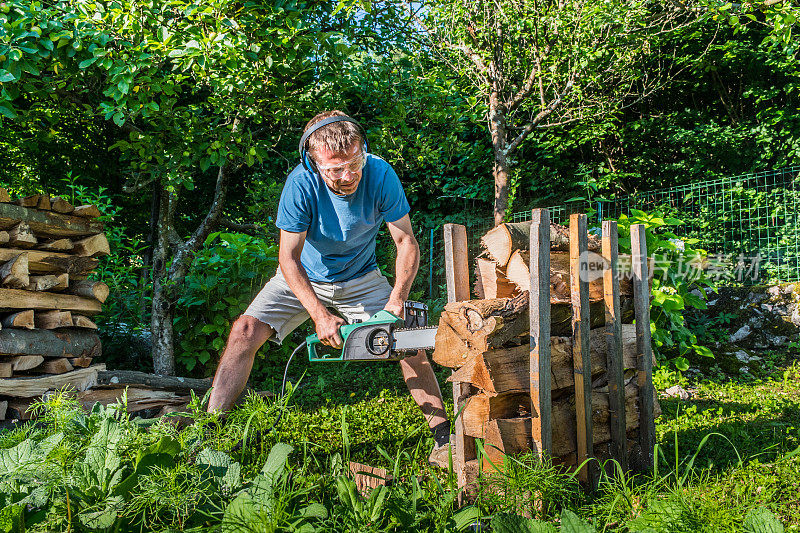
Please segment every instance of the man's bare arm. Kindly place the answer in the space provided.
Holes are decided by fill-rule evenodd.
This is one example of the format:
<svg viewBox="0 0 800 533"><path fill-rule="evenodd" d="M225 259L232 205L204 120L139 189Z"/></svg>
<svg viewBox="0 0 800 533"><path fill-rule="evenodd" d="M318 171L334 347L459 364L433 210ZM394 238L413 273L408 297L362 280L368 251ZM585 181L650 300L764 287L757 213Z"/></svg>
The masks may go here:
<svg viewBox="0 0 800 533"><path fill-rule="evenodd" d="M411 286L419 268L420 253L418 244L413 234L409 214L392 223L386 223L397 248L397 253L395 273L395 283L388 302L384 308L398 316L403 316L405 302L408 298Z"/></svg>
<svg viewBox="0 0 800 533"><path fill-rule="evenodd" d="M346 323L343 319L331 313L322 303L314 292L307 274L300 261L300 256L305 240L306 232L296 233L280 230L279 265L289 287L308 312L315 324L317 334L321 342L332 346L337 349L341 347L342 341L339 331L339 327Z"/></svg>

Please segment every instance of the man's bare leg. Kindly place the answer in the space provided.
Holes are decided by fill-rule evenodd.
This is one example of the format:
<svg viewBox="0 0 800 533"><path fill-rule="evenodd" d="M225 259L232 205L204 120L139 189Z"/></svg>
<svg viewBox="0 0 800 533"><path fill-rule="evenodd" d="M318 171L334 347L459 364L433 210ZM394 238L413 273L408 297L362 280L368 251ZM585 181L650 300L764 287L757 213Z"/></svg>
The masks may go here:
<svg viewBox="0 0 800 533"><path fill-rule="evenodd" d="M215 374L213 382L213 389L209 400L208 411L212 412L217 411L224 412L229 410L244 390L252 368L256 352L274 333L272 327L252 317L243 315L233 323L226 346Z"/></svg>
<svg viewBox="0 0 800 533"><path fill-rule="evenodd" d="M429 427L433 428L442 423L447 422L448 418L444 405L440 388L432 367L424 350L419 350L417 355L406 357L400 361L401 370L407 386L414 400L419 406L427 420Z"/></svg>

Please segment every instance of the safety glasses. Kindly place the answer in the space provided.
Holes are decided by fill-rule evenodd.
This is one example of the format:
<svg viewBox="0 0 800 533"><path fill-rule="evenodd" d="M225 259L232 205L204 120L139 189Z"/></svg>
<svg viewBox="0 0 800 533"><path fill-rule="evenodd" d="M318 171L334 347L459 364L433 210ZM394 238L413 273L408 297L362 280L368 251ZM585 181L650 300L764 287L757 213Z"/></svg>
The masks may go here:
<svg viewBox="0 0 800 533"><path fill-rule="evenodd" d="M361 171L366 166L366 159L365 154L362 152L355 157L341 165L335 165L327 166L317 165L317 168L328 177L335 180L344 176L346 172L357 173Z"/></svg>

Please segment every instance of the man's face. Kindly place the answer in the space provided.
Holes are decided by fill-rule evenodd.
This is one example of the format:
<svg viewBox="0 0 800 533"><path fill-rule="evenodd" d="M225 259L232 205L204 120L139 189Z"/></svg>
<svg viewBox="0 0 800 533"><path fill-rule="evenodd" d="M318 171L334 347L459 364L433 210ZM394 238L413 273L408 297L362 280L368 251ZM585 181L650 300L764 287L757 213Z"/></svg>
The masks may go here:
<svg viewBox="0 0 800 533"><path fill-rule="evenodd" d="M326 185L337 195L344 196L354 193L357 189L363 174L363 163L365 155L360 146L357 142L344 153L333 153L324 146L314 152L312 156Z"/></svg>

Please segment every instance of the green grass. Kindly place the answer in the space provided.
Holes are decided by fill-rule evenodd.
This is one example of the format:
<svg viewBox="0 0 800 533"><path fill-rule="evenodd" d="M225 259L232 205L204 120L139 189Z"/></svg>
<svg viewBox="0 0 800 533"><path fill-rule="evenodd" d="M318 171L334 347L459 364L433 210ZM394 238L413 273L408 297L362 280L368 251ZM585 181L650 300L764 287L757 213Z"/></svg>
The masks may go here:
<svg viewBox="0 0 800 533"><path fill-rule="evenodd" d="M570 474L522 456L507 476L485 475L475 505L459 508L454 477L424 464L432 443L424 419L406 391L396 364L297 364L290 373L295 384L284 415L274 432L236 452L232 448L245 435L252 436L271 427L281 405L253 396L231 414L226 425L202 411L199 400L195 403L194 424L181 431L164 419L148 425L132 421L115 409L100 409L88 416L62 395L41 406L43 422L0 434L0 531L313 531L461 531L478 517L494 531L727 531L781 531L767 528L776 515L788 531L800 531L800 364L776 356L768 374L682 384L694 393L691 400L661 399L662 414L656 424L660 458L657 471L649 476L605 478L595 494L585 494ZM394 473L397 482L367 499L354 495L344 467L349 459L387 468ZM542 509L536 496L545 494L549 505ZM277 355L270 365L283 367Z"/></svg>

